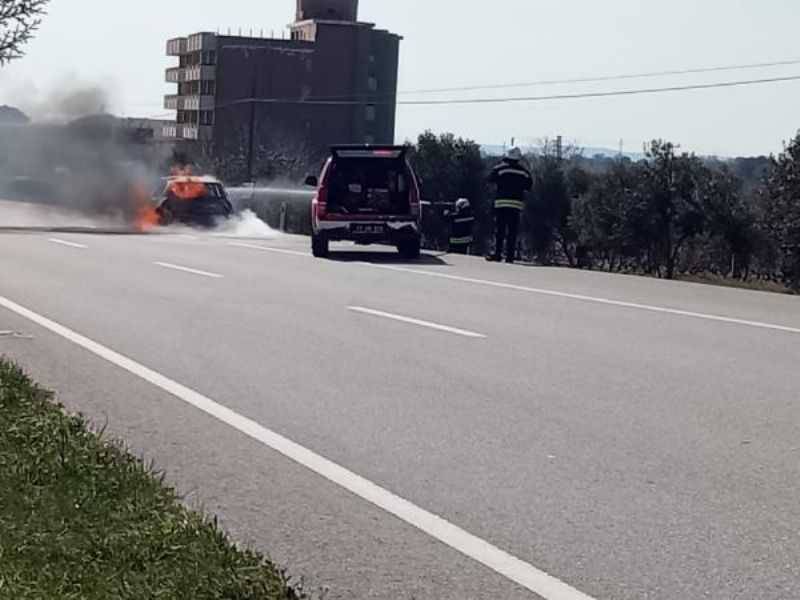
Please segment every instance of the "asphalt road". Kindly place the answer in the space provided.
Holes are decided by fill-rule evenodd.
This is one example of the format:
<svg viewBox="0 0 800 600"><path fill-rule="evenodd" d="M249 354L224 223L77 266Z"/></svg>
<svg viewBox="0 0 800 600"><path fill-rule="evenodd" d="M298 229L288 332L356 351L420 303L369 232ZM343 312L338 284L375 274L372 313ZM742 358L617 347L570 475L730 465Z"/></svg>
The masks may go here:
<svg viewBox="0 0 800 600"><path fill-rule="evenodd" d="M217 513L236 539L266 551L311 591L329 588L326 598L538 598L572 600L579 591L596 600L757 599L784 600L800 597L800 393L800 298L599 273L490 264L472 257L426 256L418 263L404 263L392 253L344 247L328 262L311 258L304 238L238 239L199 234L138 236L47 232L0 232L0 329L24 336L0 335L0 348L57 391L68 408L84 412L163 469L191 503ZM434 514L445 520L410 524L353 491L286 456L233 426L246 419L315 453L310 461L324 460L379 490L402 515ZM236 413L234 417L216 417L8 307L10 302L51 320ZM509 570L529 575L548 573L565 587L526 587L478 560L497 548L520 560ZM471 534L468 557L458 545L460 531Z"/></svg>

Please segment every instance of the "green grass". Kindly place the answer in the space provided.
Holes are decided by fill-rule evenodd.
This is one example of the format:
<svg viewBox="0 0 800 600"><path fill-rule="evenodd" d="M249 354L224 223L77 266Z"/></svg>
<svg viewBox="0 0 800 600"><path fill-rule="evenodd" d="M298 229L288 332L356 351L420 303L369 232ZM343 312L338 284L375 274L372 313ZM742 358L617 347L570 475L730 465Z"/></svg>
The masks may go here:
<svg viewBox="0 0 800 600"><path fill-rule="evenodd" d="M81 417L67 415L52 399L52 395L38 387L12 363L0 358L0 598L17 600L36 599L94 600L119 599L265 600L298 598L281 572L259 554L235 547L213 521L183 507L175 492L139 460L91 431Z"/></svg>

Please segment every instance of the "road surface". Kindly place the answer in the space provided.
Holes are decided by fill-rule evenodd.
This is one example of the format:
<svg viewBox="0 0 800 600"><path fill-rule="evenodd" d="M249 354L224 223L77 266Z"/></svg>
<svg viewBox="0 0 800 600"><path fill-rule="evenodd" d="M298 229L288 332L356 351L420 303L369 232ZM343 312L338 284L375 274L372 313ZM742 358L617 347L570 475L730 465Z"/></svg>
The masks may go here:
<svg viewBox="0 0 800 600"><path fill-rule="evenodd" d="M326 262L309 257L307 240L288 236L259 241L198 234L144 236L8 231L0 235L0 330L22 335L0 335L0 351L19 361L73 410L80 410L163 469L191 504L215 512L237 540L266 551L311 591L329 588L327 598L479 598L575 600L775 599L800 598L800 395L800 298L591 272L489 264L477 258L427 255L418 263L403 262L393 254L345 247Z"/></svg>

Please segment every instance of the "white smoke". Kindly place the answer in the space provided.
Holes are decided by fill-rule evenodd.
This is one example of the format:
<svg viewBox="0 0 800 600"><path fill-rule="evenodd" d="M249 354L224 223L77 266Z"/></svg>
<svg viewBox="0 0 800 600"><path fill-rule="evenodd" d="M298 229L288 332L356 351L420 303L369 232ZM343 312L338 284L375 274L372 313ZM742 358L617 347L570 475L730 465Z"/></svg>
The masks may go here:
<svg viewBox="0 0 800 600"><path fill-rule="evenodd" d="M263 221L250 209L246 209L234 215L228 220L222 223L215 229L214 234L218 236L227 237L263 239L275 239L283 235L280 231L273 229Z"/></svg>
<svg viewBox="0 0 800 600"><path fill-rule="evenodd" d="M123 220L106 217L96 217L64 208L21 202L11 201L0 199L0 228L31 228L35 229L70 228L96 230L122 228L125 224Z"/></svg>

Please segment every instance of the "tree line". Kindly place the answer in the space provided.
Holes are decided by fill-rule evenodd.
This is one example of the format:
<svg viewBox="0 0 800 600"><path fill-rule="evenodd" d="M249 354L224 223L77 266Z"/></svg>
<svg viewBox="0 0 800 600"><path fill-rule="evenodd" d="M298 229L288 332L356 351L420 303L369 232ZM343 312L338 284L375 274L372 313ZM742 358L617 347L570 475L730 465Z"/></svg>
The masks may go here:
<svg viewBox="0 0 800 600"><path fill-rule="evenodd" d="M522 257L544 264L647 274L668 279L686 275L708 274L745 281L760 280L780 283L800 291L800 133L777 156L725 161L698 157L667 141L655 140L648 145L644 158L637 161L626 158L584 157L577 148L558 150L546 142L540 152L525 157L534 178L534 187L524 211L519 250ZM487 252L491 244L492 220L492 191L486 180L489 171L500 158L484 156L478 143L449 134L437 135L426 131L410 149L428 206L425 222L425 244L434 249L446 248L448 222L440 208L462 196L471 200L477 217L476 252Z"/></svg>

